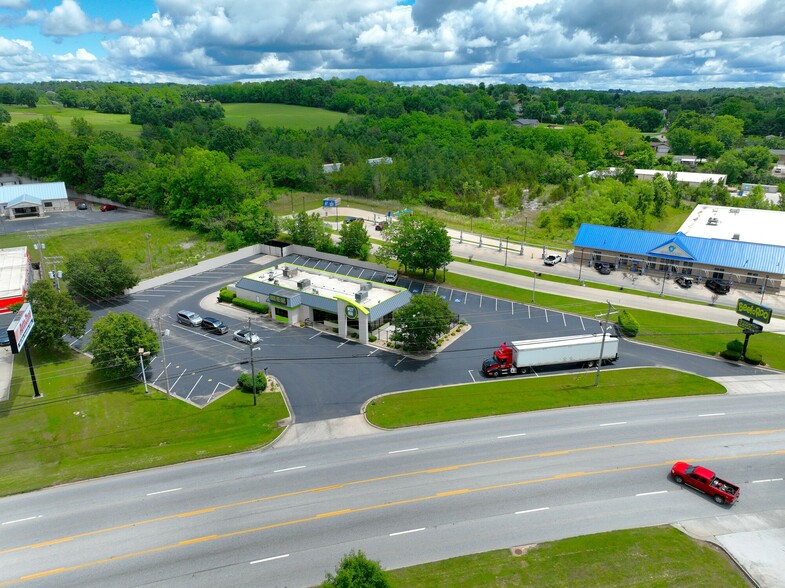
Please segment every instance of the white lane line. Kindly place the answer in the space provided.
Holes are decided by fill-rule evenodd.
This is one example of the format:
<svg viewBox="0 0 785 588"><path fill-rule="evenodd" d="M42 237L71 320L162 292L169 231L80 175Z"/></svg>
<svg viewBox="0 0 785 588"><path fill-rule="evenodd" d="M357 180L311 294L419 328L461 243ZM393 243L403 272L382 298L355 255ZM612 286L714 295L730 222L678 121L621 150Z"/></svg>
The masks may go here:
<svg viewBox="0 0 785 588"><path fill-rule="evenodd" d="M482 308L482 294L480 294L480 308Z"/></svg>
<svg viewBox="0 0 785 588"><path fill-rule="evenodd" d="M183 372L178 377L173 384L170 389L170 391L174 388L175 388L177 384L180 380L182 377L182 376L186 374L187 370L183 370Z"/></svg>
<svg viewBox="0 0 785 588"><path fill-rule="evenodd" d="M196 388L203 377L204 376L200 376L199 378L192 388L189 392L187 396L186 395L186 399L187 401L190 397L190 396L195 389Z"/></svg>
<svg viewBox="0 0 785 588"><path fill-rule="evenodd" d="M155 492L147 493L146 496L152 496L162 494L169 493L181 490L183 489L179 486L178 488L174 488Z"/></svg>
<svg viewBox="0 0 785 588"><path fill-rule="evenodd" d="M515 514L526 514L536 512L549 510L549 507L541 507L543 508L538 508L520 511L515 512Z"/></svg>
<svg viewBox="0 0 785 588"><path fill-rule="evenodd" d="M368 353L368 355L369 357L375 353L380 349L378 348L374 348L373 350Z"/></svg>
<svg viewBox="0 0 785 588"><path fill-rule="evenodd" d="M473 382L476 383L476 379L475 379L473 374L473 370L468 370L470 376Z"/></svg>
<svg viewBox="0 0 785 588"><path fill-rule="evenodd" d="M33 516L25 518L14 520L3 522L2 525L7 525L34 520L40 518L42 518L42 515L36 515L38 516Z"/></svg>
<svg viewBox="0 0 785 588"><path fill-rule="evenodd" d="M389 455L400 453L415 451L419 450L419 448L410 448L406 449L398 450L388 452Z"/></svg>
<svg viewBox="0 0 785 588"><path fill-rule="evenodd" d="M400 360L395 363L394 367L396 367L405 360L405 357L404 357L400 359Z"/></svg>
<svg viewBox="0 0 785 588"><path fill-rule="evenodd" d="M499 436L498 435L497 439L501 439L517 437L524 436L527 434L525 433L519 433L515 434L511 434Z"/></svg>
<svg viewBox="0 0 785 588"><path fill-rule="evenodd" d="M661 491L655 491L643 493L639 493L634 496L638 497L647 496L659 494L663 494L668 492L667 490L663 490Z"/></svg>
<svg viewBox="0 0 785 588"><path fill-rule="evenodd" d="M282 555L274 556L258 560L252 561L251 560L250 565L272 561L289 557L289 554L284 554Z"/></svg>
<svg viewBox="0 0 785 588"><path fill-rule="evenodd" d="M625 421L623 422L617 422L605 423L598 425L601 427L609 426L613 426L627 424L627 422Z"/></svg>
<svg viewBox="0 0 785 588"><path fill-rule="evenodd" d="M350 341L347 341L349 340L345 341L340 344L339 344L337 348L340 348L347 344Z"/></svg>
<svg viewBox="0 0 785 588"><path fill-rule="evenodd" d="M707 413L705 414L700 414L697 416L702 417L723 416L727 415L725 414L727 413Z"/></svg>
<svg viewBox="0 0 785 588"><path fill-rule="evenodd" d="M416 528L418 529L413 529L399 532L391 533L389 535L390 537L408 534L423 531L426 529L424 528Z"/></svg>
<svg viewBox="0 0 785 588"><path fill-rule="evenodd" d="M763 483L774 482L783 481L783 478L775 478L773 479L767 479L755 480L750 483Z"/></svg>
<svg viewBox="0 0 785 588"><path fill-rule="evenodd" d="M317 332L316 334L310 337L309 338L310 341L312 339L318 337L321 335L321 332Z"/></svg>
<svg viewBox="0 0 785 588"><path fill-rule="evenodd" d="M565 327L567 326L566 319L566 314L562 313L563 319L563 323Z"/></svg>
<svg viewBox="0 0 785 588"><path fill-rule="evenodd" d="M498 299L499 298L495 299L495 312L498 312Z"/></svg>
<svg viewBox="0 0 785 588"><path fill-rule="evenodd" d="M275 469L273 473L279 473L284 472L301 469L305 468L306 466L302 465L304 466L297 466L276 470Z"/></svg>

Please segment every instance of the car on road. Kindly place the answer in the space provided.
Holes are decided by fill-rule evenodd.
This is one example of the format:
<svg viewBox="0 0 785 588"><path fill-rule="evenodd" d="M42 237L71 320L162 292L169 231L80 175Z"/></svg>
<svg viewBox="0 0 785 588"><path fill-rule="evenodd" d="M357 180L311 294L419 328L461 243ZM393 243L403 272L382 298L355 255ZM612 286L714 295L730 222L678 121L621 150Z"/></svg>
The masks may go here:
<svg viewBox="0 0 785 588"><path fill-rule="evenodd" d="M729 293L731 287L731 283L727 280L719 279L715 278L711 278L706 280L705 284L706 288L719 295L723 295Z"/></svg>
<svg viewBox="0 0 785 588"><path fill-rule="evenodd" d="M683 288L687 289L692 287L693 281L691 277L684 275L679 275L675 280L676 284L677 284Z"/></svg>
<svg viewBox="0 0 785 588"><path fill-rule="evenodd" d="M670 473L674 481L678 484L684 484L712 497L719 504L732 504L738 500L740 493L739 487L724 480L717 477L714 472L700 466L694 465L684 462L677 462L673 465Z"/></svg>
<svg viewBox="0 0 785 588"><path fill-rule="evenodd" d="M10 339L9 337L8 332L5 328L1 328L3 329L0 329L0 346L9 346L10 344Z"/></svg>
<svg viewBox="0 0 785 588"><path fill-rule="evenodd" d="M547 256L544 259L544 264L547 266L553 266L562 261L562 257L559 255L552 254Z"/></svg>
<svg viewBox="0 0 785 588"><path fill-rule="evenodd" d="M101 212L112 211L119 209L116 205L106 204L103 205L101 205L100 210Z"/></svg>
<svg viewBox="0 0 785 588"><path fill-rule="evenodd" d="M364 222L362 218L350 216L347 216L344 220L344 224L349 224L353 222L360 222L360 223Z"/></svg>
<svg viewBox="0 0 785 588"><path fill-rule="evenodd" d="M595 262L594 267L600 274L605 275L609 275L613 269L613 265L608 262Z"/></svg>
<svg viewBox="0 0 785 588"><path fill-rule="evenodd" d="M235 331L233 335L233 340L244 343L249 345L258 343L262 340L257 334L247 329L240 329L242 330Z"/></svg>
<svg viewBox="0 0 785 588"><path fill-rule="evenodd" d="M220 335L228 332L228 327L219 319L212 317L202 317L201 327L209 332Z"/></svg>
<svg viewBox="0 0 785 588"><path fill-rule="evenodd" d="M177 312L177 320L178 322L187 326L198 327L201 325L203 320L201 316L191 311L187 310L182 310Z"/></svg>

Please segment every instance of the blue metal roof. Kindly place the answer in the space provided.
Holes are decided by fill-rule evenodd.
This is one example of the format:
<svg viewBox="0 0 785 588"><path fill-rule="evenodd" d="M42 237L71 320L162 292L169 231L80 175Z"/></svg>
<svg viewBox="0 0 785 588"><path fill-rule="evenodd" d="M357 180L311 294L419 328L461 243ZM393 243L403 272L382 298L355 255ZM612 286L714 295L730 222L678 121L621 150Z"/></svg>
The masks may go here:
<svg viewBox="0 0 785 588"><path fill-rule="evenodd" d="M608 251L643 257L651 256L659 258L694 262L699 264L740 270L785 275L785 247L772 245L742 242L734 240L711 239L688 236L682 233L673 234L587 224L582 224L573 242L575 247Z"/></svg>
<svg viewBox="0 0 785 588"><path fill-rule="evenodd" d="M67 192L64 182L52 182L51 183L21 184L0 186L0 202L9 203L15 198L22 196L32 196L40 201L47 200L67 199Z"/></svg>

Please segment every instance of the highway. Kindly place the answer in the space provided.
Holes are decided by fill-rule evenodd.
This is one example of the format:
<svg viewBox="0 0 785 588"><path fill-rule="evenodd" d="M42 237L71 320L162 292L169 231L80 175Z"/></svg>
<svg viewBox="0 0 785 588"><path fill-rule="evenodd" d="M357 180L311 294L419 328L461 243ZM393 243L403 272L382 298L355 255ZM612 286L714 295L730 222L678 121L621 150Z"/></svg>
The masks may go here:
<svg viewBox="0 0 785 588"><path fill-rule="evenodd" d="M302 445L289 446L94 480L0 499L0 586L287 586L291 588L317 585L350 549L361 549L388 569L472 553L609 530L733 514L752 514L785 508L782 464L785 450L785 392L659 400L548 411L430 426ZM669 480L669 466L678 459L705 465L742 488L741 501L729 509Z"/></svg>

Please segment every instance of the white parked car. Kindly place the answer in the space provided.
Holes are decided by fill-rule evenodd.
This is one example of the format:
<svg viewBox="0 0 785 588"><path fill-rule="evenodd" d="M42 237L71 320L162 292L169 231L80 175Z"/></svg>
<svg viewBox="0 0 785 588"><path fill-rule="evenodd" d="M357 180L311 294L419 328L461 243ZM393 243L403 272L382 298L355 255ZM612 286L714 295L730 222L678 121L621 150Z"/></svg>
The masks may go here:
<svg viewBox="0 0 785 588"><path fill-rule="evenodd" d="M557 255L552 254L547 256L544 259L544 264L548 266L553 266L562 261L562 257L559 255Z"/></svg>
<svg viewBox="0 0 785 588"><path fill-rule="evenodd" d="M234 332L233 337L234 340L247 344L256 344L260 342L261 338L255 333L247 329L243 329Z"/></svg>

